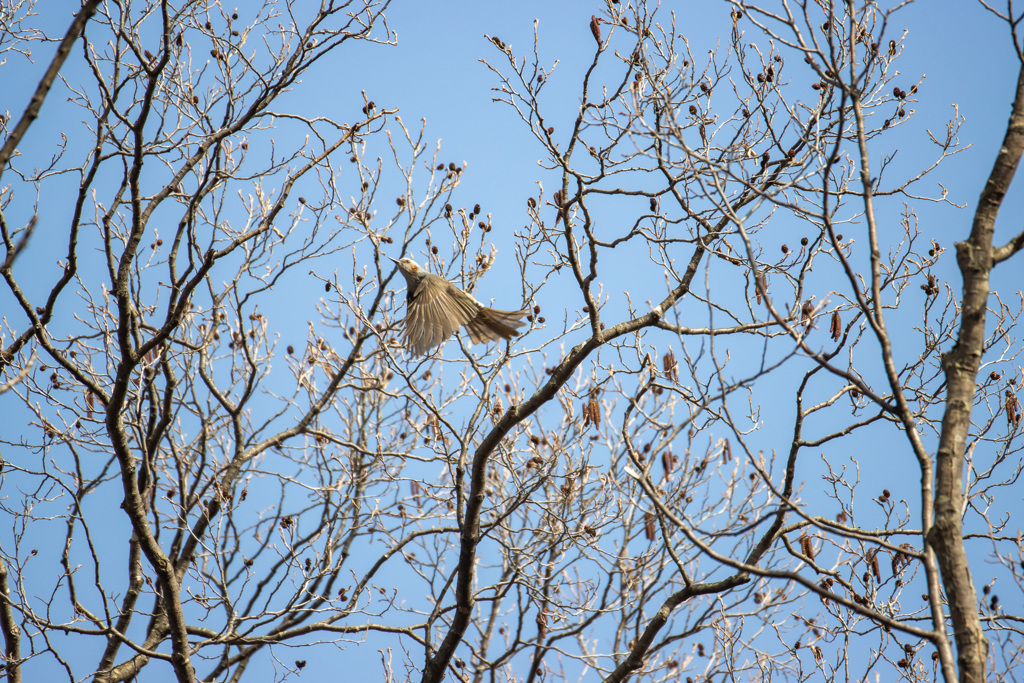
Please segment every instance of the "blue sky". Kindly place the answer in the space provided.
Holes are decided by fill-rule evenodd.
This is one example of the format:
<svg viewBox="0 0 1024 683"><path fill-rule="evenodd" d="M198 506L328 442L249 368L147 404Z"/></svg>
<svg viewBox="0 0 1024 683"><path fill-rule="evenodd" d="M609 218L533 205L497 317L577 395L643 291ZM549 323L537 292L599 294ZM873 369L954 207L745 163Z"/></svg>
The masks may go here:
<svg viewBox="0 0 1024 683"><path fill-rule="evenodd" d="M495 231L490 234L500 251L510 252L511 230L525 223L525 198L536 194L539 180L551 191L559 177L536 166L542 151L510 108L492 100L497 80L480 59L500 65L500 55L484 35L500 36L518 56L530 56L536 22L542 65L559 64L544 97L556 129L568 129L579 104L579 77L594 55L588 18L602 9L599 3L565 2L482 3L452 2L440 9L417 3L393 3L387 14L389 27L397 33L398 46L364 46L340 51L315 66L284 100L292 110L350 120L359 116L363 91L381 107L398 108L405 123L414 130L425 120L425 140L440 140L442 158L467 166L458 196L468 206L478 202L494 215ZM954 240L966 226L1004 128L1015 77L1015 59L1004 26L975 4L949 1L912 4L898 14L889 34L908 29L900 70L912 84L925 75L913 116L900 133L900 159L914 159L929 129L940 134L956 107L965 118L960 137L974 147L945 163L931 178L949 188L952 201L967 205L963 213L946 215L934 228L937 239ZM706 0L662 6L661 17L675 11L681 32L690 40L695 57L717 47L725 54L730 23L727 4ZM15 56L9 58L2 106L12 114L20 113L49 53L39 49L33 66ZM58 83L25 144L53 145L71 116L81 118L63 102L68 93ZM62 27L69 14L43 11L43 21ZM71 79L84 68L74 53L63 71ZM1011 193L1003 218L1016 212L1016 193ZM766 41L748 29L753 41ZM998 234L1010 235L1012 224ZM927 215L928 205L915 207Z"/></svg>

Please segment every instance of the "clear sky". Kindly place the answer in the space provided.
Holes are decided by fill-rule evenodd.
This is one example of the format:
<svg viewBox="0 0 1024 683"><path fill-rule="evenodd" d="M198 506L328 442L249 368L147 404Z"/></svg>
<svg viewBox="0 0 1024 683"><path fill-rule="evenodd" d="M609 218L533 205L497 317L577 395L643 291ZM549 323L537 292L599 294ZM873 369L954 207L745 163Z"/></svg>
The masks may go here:
<svg viewBox="0 0 1024 683"><path fill-rule="evenodd" d="M439 6L413 2L393 2L387 14L389 27L398 34L398 46L361 45L339 51L315 66L283 101L292 110L350 121L360 115L363 91L381 107L398 108L403 121L413 130L425 119L427 140L440 140L442 157L466 165L459 196L468 207L478 202L494 215L495 230L491 234L500 252L511 253L512 230L525 223L525 198L537 194L537 182L543 182L549 196L559 176L537 166L541 153L514 111L492 99L497 80L480 59L499 63L499 53L484 35L500 36L519 57L531 55L535 26L542 65L559 64L544 95L555 128L568 129L580 102L579 77L594 55L589 16L602 11L602 3L532 2L452 2ZM943 164L931 179L949 188L951 200L967 206L962 214L946 214L934 228L936 238L949 242L961 235L991 164L1008 115L1015 75L1015 60L1004 26L974 3L950 0L913 3L898 14L889 35L908 32L899 66L910 84L925 76L912 116L901 133L898 160L911 159L926 147L926 130L941 132L956 108L965 118L960 137L974 147ZM660 17L675 12L678 30L688 38L695 57L717 48L725 52L730 24L728 4L715 0L662 4ZM46 62L48 50L42 49L31 65L12 55L4 72L5 91L1 106L11 114L20 113ZM68 95L59 83L26 141L49 148L79 115L63 101ZM43 7L41 20L53 27L62 27L71 13ZM70 80L84 67L74 53L63 70ZM1003 219L1018 207L1017 193L1011 193ZM931 206L915 206L925 218ZM43 201L42 212L59 208ZM765 40L748 30L754 42ZM37 242L31 251L47 248Z"/></svg>

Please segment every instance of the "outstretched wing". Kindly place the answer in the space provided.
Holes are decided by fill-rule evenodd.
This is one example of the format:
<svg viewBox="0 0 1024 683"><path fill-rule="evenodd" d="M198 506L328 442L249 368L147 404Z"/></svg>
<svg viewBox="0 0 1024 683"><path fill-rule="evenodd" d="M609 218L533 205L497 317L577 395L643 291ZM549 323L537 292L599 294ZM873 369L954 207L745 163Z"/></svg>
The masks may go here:
<svg viewBox="0 0 1024 683"><path fill-rule="evenodd" d="M405 324L405 334L406 346L418 355L422 355L448 339L460 326L464 325L476 316L480 306L472 297L458 290L440 277L427 275L419 284L414 291L410 291L407 307L408 311Z"/></svg>

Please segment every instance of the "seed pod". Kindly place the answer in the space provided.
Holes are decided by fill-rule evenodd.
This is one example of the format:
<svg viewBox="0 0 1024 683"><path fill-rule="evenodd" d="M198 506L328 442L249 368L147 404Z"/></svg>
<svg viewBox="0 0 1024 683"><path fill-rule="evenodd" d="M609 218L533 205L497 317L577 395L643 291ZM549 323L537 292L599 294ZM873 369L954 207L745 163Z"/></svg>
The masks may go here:
<svg viewBox="0 0 1024 683"><path fill-rule="evenodd" d="M663 369L666 377L674 381L678 381L678 363L671 349L663 356Z"/></svg>
<svg viewBox="0 0 1024 683"><path fill-rule="evenodd" d="M599 405L595 399L589 400L585 409L585 416L584 427L591 423L598 427L600 426L601 418L601 413Z"/></svg>

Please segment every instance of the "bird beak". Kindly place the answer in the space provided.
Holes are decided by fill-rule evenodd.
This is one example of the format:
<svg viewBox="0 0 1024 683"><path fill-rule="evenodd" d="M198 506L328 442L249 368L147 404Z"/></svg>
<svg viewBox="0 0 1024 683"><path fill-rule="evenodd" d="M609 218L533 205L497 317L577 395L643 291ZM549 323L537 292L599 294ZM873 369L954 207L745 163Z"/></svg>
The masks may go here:
<svg viewBox="0 0 1024 683"><path fill-rule="evenodd" d="M387 258L388 258L397 264L398 262L398 260L393 258L394 257L387 256Z"/></svg>

